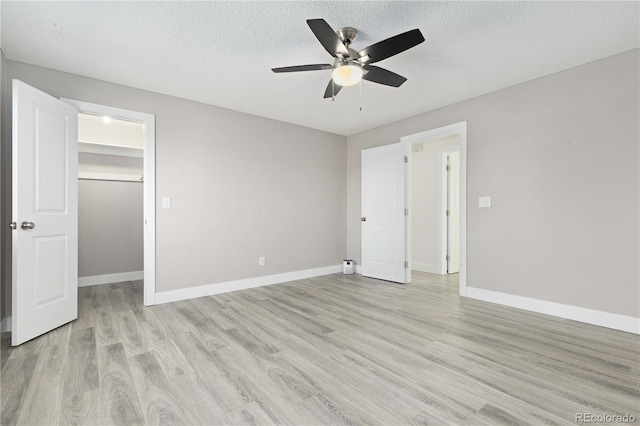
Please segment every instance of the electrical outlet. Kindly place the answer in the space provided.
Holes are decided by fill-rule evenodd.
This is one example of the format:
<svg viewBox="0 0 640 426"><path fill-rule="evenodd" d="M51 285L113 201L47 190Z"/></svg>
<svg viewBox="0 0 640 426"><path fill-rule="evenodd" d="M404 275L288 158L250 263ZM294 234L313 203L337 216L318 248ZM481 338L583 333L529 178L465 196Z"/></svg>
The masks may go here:
<svg viewBox="0 0 640 426"><path fill-rule="evenodd" d="M259 258L259 266L262 267L266 266L266 257L262 256L260 257Z"/></svg>
<svg viewBox="0 0 640 426"><path fill-rule="evenodd" d="M482 196L484 197L479 197L479 208L487 208L491 207L491 197L487 196Z"/></svg>
<svg viewBox="0 0 640 426"><path fill-rule="evenodd" d="M171 208L171 199L168 197L162 197L162 207L163 209L167 209Z"/></svg>

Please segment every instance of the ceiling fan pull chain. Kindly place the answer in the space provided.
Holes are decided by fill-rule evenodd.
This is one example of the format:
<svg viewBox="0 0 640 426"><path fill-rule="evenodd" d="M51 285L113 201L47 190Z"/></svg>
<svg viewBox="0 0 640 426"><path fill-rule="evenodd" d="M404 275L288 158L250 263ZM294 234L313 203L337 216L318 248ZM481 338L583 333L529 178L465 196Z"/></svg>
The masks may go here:
<svg viewBox="0 0 640 426"><path fill-rule="evenodd" d="M362 111L362 80L360 80L359 85L359 101L360 105L359 109L361 113Z"/></svg>

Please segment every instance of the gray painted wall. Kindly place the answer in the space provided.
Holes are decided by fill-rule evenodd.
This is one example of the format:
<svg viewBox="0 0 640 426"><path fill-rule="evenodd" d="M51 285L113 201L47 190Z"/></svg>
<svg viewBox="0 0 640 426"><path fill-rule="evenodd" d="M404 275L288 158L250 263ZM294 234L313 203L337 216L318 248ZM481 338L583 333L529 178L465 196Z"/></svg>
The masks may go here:
<svg viewBox="0 0 640 426"><path fill-rule="evenodd" d="M181 99L7 60L6 79L17 78L52 95L155 114L156 118L157 250L157 292L260 276L341 264L346 250L346 138L341 136ZM160 209L162 196L171 197L172 209ZM258 267L258 256L266 256L267 267Z"/></svg>
<svg viewBox="0 0 640 426"><path fill-rule="evenodd" d="M138 271L143 271L143 190L141 182L91 180L78 180L78 227L79 245L78 276L82 277Z"/></svg>
<svg viewBox="0 0 640 426"><path fill-rule="evenodd" d="M142 182L95 180L79 179L78 184L78 240L79 247L78 276L82 277L138 271L143 271L143 189ZM79 153L78 169L85 172L142 175L143 159L108 155Z"/></svg>
<svg viewBox="0 0 640 426"><path fill-rule="evenodd" d="M349 258L360 260L360 158L362 149L398 142L401 137L462 121L468 121L467 229L467 256L468 286L636 317L640 317L639 161L640 71L638 49L617 55L348 137L347 217ZM492 196L492 208L478 209L478 196Z"/></svg>

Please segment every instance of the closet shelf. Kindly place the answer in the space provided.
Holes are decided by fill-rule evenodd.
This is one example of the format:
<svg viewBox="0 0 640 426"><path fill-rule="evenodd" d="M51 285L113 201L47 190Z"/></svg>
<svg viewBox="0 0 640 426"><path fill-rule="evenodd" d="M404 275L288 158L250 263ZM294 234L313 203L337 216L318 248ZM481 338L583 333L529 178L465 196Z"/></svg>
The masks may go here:
<svg viewBox="0 0 640 426"><path fill-rule="evenodd" d="M139 182L143 182L143 176L141 175L118 174L114 173L88 172L78 172L78 179L85 180L95 180L116 181Z"/></svg>

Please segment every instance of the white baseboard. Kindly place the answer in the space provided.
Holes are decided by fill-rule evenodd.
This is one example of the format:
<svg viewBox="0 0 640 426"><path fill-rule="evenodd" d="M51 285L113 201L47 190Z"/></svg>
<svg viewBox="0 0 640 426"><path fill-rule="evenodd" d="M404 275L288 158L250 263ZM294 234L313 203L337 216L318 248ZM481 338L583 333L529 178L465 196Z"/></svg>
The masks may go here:
<svg viewBox="0 0 640 426"><path fill-rule="evenodd" d="M258 277L226 282L219 283L161 292L157 292L155 296L155 303L159 304L189 299L252 288L287 282L302 279L315 277L342 272L342 264L338 265L305 270L291 272Z"/></svg>
<svg viewBox="0 0 640 426"><path fill-rule="evenodd" d="M78 287L81 287L97 285L114 283L137 280L142 280L144 277L144 271L134 271L130 272L111 274L82 277L78 277Z"/></svg>
<svg viewBox="0 0 640 426"><path fill-rule="evenodd" d="M444 275L438 266L430 264L426 264L414 262L412 262L411 265L411 269L414 270L427 273L442 275Z"/></svg>
<svg viewBox="0 0 640 426"><path fill-rule="evenodd" d="M600 326L636 334L640 334L640 318L637 318L580 307L552 302L520 296L471 287L466 287L466 297L522 309L554 316Z"/></svg>
<svg viewBox="0 0 640 426"><path fill-rule="evenodd" d="M8 316L4 318L3 317L0 323L0 332L4 333L7 332L11 332L12 318L11 316Z"/></svg>

